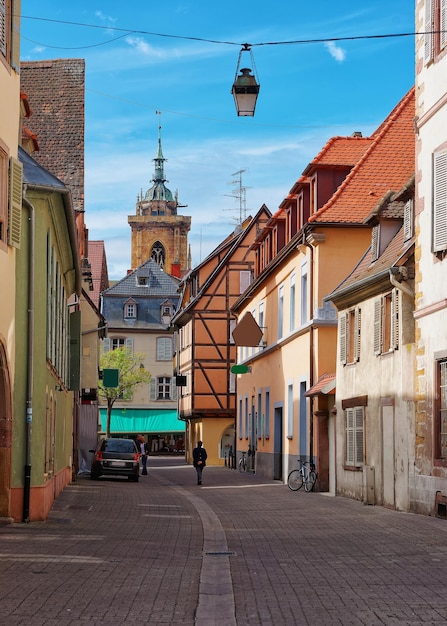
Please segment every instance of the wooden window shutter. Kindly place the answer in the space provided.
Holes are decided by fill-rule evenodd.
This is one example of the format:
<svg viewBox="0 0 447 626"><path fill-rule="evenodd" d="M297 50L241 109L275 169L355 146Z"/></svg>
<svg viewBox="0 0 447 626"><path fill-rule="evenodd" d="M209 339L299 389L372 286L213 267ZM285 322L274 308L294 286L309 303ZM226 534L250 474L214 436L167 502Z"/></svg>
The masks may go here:
<svg viewBox="0 0 447 626"><path fill-rule="evenodd" d="M434 155L434 196L433 209L434 213L433 218L433 229L434 235L433 248L434 252L445 250L447 247L447 151L445 151Z"/></svg>
<svg viewBox="0 0 447 626"><path fill-rule="evenodd" d="M340 362L345 366L347 362L347 313L342 313L339 320L339 340L340 358Z"/></svg>
<svg viewBox="0 0 447 626"><path fill-rule="evenodd" d="M354 340L354 361L357 362L360 360L360 354L361 332L361 312L360 308L356 308L355 313L355 317Z"/></svg>
<svg viewBox="0 0 447 626"><path fill-rule="evenodd" d="M12 25L11 48L11 65L18 74L20 71L20 26L21 4L20 0L11 0L12 20Z"/></svg>
<svg viewBox="0 0 447 626"><path fill-rule="evenodd" d="M80 391L81 345L81 311L75 311L70 314L69 321L70 344L69 361L69 389L72 391Z"/></svg>
<svg viewBox="0 0 447 626"><path fill-rule="evenodd" d="M364 426L363 407L355 407L354 410L355 434L355 464L359 465L363 464L364 460Z"/></svg>
<svg viewBox="0 0 447 626"><path fill-rule="evenodd" d="M8 244L16 248L20 248L21 236L22 197L22 183L23 165L16 159L11 156L9 167L9 203L8 226Z"/></svg>
<svg viewBox="0 0 447 626"><path fill-rule="evenodd" d="M447 43L447 0L440 0L440 49L442 50L446 47Z"/></svg>
<svg viewBox="0 0 447 626"><path fill-rule="evenodd" d="M374 301L374 355L381 355L382 343L382 301L380 297Z"/></svg>
<svg viewBox="0 0 447 626"><path fill-rule="evenodd" d="M424 62L427 63L433 58L433 18L434 0L426 0L425 4L424 29L425 34L424 37Z"/></svg>
<svg viewBox="0 0 447 626"><path fill-rule="evenodd" d="M404 240L406 241L412 237L413 235L413 199L409 199L404 206Z"/></svg>
<svg viewBox="0 0 447 626"><path fill-rule="evenodd" d="M6 57L7 43L7 29L6 6L6 0L0 0L0 52Z"/></svg>
<svg viewBox="0 0 447 626"><path fill-rule="evenodd" d="M398 348L399 344L399 293L397 289L393 289L392 293L391 312L391 348L395 350Z"/></svg>

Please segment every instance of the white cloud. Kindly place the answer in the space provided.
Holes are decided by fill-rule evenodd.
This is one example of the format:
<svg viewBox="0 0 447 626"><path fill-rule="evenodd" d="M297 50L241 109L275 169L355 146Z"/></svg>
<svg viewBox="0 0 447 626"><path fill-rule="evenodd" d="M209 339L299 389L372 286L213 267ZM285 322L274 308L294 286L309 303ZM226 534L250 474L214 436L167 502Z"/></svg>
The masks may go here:
<svg viewBox="0 0 447 626"><path fill-rule="evenodd" d="M338 46L332 41L328 41L330 42L325 42L325 46L328 50L332 57L336 60L340 62L344 61L346 56L345 50Z"/></svg>

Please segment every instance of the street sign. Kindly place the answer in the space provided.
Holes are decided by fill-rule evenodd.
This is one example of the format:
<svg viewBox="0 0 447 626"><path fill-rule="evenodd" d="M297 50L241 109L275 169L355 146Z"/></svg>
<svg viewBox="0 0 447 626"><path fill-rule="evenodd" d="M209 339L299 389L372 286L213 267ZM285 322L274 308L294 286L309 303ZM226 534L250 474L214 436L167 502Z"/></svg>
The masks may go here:
<svg viewBox="0 0 447 626"><path fill-rule="evenodd" d="M231 367L231 373L236 374L240 374L251 373L251 367L246 365L240 364L236 364Z"/></svg>
<svg viewBox="0 0 447 626"><path fill-rule="evenodd" d="M119 369L103 369L103 384L104 388L114 388L119 386Z"/></svg>

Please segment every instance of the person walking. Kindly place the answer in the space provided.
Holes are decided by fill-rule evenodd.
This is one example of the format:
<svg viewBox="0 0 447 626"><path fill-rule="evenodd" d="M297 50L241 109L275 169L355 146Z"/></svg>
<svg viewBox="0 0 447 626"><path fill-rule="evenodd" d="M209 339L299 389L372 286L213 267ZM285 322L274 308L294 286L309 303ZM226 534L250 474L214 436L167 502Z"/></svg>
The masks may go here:
<svg viewBox="0 0 447 626"><path fill-rule="evenodd" d="M144 436L140 435L138 436L142 465L142 475L148 475L147 468L148 445L145 440Z"/></svg>
<svg viewBox="0 0 447 626"><path fill-rule="evenodd" d="M197 446L193 450L193 464L196 470L197 474L197 484L200 485L202 484L202 474L203 470L206 465L207 453L203 446L202 441L198 441Z"/></svg>

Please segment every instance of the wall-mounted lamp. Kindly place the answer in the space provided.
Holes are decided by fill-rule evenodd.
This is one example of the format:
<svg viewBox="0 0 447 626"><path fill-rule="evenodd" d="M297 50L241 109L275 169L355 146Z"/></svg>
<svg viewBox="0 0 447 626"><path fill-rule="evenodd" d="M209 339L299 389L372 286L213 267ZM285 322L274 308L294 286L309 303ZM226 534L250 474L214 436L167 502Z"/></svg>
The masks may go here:
<svg viewBox="0 0 447 626"><path fill-rule="evenodd" d="M232 93L234 98L238 116L254 116L257 98L260 90L260 86L257 81L255 76L251 74L252 70L248 68L239 69L241 64L241 57L243 52L248 52L250 55L252 68L255 68L253 55L249 44L244 44L239 54L238 62L236 70L235 80L232 89ZM237 75L240 70L241 74Z"/></svg>

